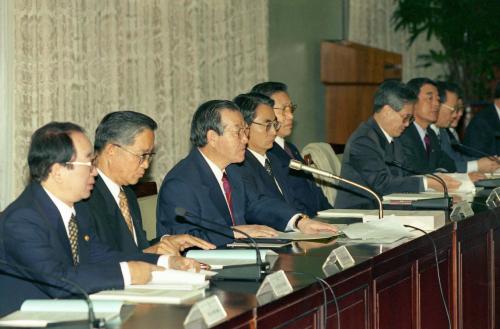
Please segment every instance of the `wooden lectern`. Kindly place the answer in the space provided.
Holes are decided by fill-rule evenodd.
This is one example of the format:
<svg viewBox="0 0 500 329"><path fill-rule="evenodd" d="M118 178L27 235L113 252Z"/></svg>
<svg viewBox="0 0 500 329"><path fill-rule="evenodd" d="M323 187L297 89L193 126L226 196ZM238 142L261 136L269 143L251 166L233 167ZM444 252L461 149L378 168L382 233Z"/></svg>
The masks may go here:
<svg viewBox="0 0 500 329"><path fill-rule="evenodd" d="M371 115L373 107L373 97L378 85L386 79L402 79L401 65L403 57L399 54L378 49L347 41L324 41L321 45L321 80L326 88L326 115L326 137L328 142L334 144L345 144L350 136L357 127Z"/></svg>

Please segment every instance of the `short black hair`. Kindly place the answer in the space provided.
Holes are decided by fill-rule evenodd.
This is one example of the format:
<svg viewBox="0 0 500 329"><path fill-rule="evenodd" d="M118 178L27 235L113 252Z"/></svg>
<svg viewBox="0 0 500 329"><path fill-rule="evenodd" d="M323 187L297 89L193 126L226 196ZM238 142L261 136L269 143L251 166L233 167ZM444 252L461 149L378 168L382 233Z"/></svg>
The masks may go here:
<svg viewBox="0 0 500 329"><path fill-rule="evenodd" d="M500 98L500 81L498 81L495 88L494 94L494 98L496 99Z"/></svg>
<svg viewBox="0 0 500 329"><path fill-rule="evenodd" d="M435 81L429 78L423 77L418 77L420 78L415 78L408 81L406 85L411 89L413 90L413 91L417 97L420 92L421 87L426 84L430 84L436 87L437 87L437 85Z"/></svg>
<svg viewBox="0 0 500 329"><path fill-rule="evenodd" d="M98 153L102 151L108 143L116 143L122 145L129 145L133 144L136 136L145 129L149 129L153 131L157 129L157 124L153 119L146 115L138 112L130 111L116 111L108 114L103 118L96 129L95 133L94 150Z"/></svg>
<svg viewBox="0 0 500 329"><path fill-rule="evenodd" d="M70 161L76 156L76 151L72 140L70 134L76 132L84 133L84 129L76 124L69 122L51 122L36 130L31 137L30 147L28 154L28 163L31 181L41 182L47 179L53 164L58 163L65 165L65 163Z"/></svg>
<svg viewBox="0 0 500 329"><path fill-rule="evenodd" d="M460 87L456 84L451 82L441 81L437 81L436 83L438 90L440 101L441 103L445 103L447 99L447 93L445 92L448 92L455 93L460 99L461 93Z"/></svg>
<svg viewBox="0 0 500 329"><path fill-rule="evenodd" d="M222 110L240 111L239 107L234 102L227 100L210 100L200 105L194 114L191 125L190 140L194 147L202 147L207 145L207 134L209 130L214 130L217 134L222 135L224 130L222 126L220 114Z"/></svg>
<svg viewBox="0 0 500 329"><path fill-rule="evenodd" d="M378 88L374 96L374 100L373 113L380 112L382 108L386 105L390 106L394 111L398 112L402 110L403 106L409 103L414 103L417 101L417 97L413 90L400 81L394 80L387 80L382 83Z"/></svg>
<svg viewBox="0 0 500 329"><path fill-rule="evenodd" d="M285 83L279 82L273 82L271 81L267 82L259 83L252 88L250 92L253 93L259 93L269 97L278 92L283 92L288 93L288 87Z"/></svg>
<svg viewBox="0 0 500 329"><path fill-rule="evenodd" d="M236 105L238 105L243 115L245 121L249 126L255 118L256 112L257 107L262 104L269 105L272 109L274 106L274 101L267 96L259 93L249 93L245 94L240 94L233 100Z"/></svg>

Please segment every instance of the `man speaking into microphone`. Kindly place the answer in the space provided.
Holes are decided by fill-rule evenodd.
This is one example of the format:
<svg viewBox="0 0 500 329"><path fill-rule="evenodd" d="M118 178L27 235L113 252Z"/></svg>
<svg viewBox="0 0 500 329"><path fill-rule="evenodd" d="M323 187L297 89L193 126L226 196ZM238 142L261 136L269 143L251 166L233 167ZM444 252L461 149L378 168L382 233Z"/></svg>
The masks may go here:
<svg viewBox="0 0 500 329"><path fill-rule="evenodd" d="M393 162L402 164L402 166L411 168L411 164L404 164L402 146L397 138L414 121L413 112L417 98L414 92L401 82L390 80L380 85L374 97L373 116L359 126L347 142L342 162L341 177L348 179L370 188L381 196L393 193L403 192L414 193L423 192L428 187L439 191L443 190L441 184L435 180L417 176L410 176L401 168L389 164ZM361 208L370 209L377 208L376 202L372 196L353 187L343 184L338 190L335 204L336 208ZM440 174L450 189L456 188L460 184L451 178Z"/></svg>
<svg viewBox="0 0 500 329"><path fill-rule="evenodd" d="M157 221L157 234L178 234L187 233L209 241L219 246L224 245L244 236L240 232L233 233L232 227L244 232L253 237L272 237L276 235L276 230L282 231L294 229L307 233L315 233L321 231L337 231L335 226L312 220L278 198L271 198L257 192L253 178L242 174L234 164L244 161L249 129L238 106L233 102L225 100L212 100L200 105L193 117L191 127L191 140L193 148L187 157L179 162L165 177L158 196ZM176 214L176 208L184 208L187 214L184 223ZM212 226L208 221L218 222L218 226ZM227 231L222 229L221 225L227 227ZM203 218L208 220L203 223Z"/></svg>

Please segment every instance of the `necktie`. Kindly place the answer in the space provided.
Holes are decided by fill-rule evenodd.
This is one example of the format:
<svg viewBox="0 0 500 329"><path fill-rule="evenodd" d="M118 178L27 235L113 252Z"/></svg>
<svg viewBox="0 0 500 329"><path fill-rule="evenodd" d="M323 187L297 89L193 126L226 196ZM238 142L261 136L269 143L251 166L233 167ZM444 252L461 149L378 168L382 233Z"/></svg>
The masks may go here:
<svg viewBox="0 0 500 329"><path fill-rule="evenodd" d="M118 196L119 198L119 207L121 211L127 226L133 237L133 224L126 195L124 191L120 189L120 192Z"/></svg>
<svg viewBox="0 0 500 329"><path fill-rule="evenodd" d="M266 157L265 162L265 163L264 167L266 171L270 176L274 178L273 172L269 161Z"/></svg>
<svg viewBox="0 0 500 329"><path fill-rule="evenodd" d="M290 156L291 159L297 160L293 154L292 150L291 149L287 144L286 142L284 145L284 149L286 153Z"/></svg>
<svg viewBox="0 0 500 329"><path fill-rule="evenodd" d="M235 225L235 222L233 217L232 198L231 194L232 190L226 173L224 171L222 179L223 187L226 199L229 209L231 220L233 225Z"/></svg>
<svg viewBox="0 0 500 329"><path fill-rule="evenodd" d="M73 262L74 265L77 266L79 262L78 245L78 227L75 216L73 213L70 218L68 226L69 236L70 245L72 254Z"/></svg>
<svg viewBox="0 0 500 329"><path fill-rule="evenodd" d="M430 142L430 138L428 134L426 132L426 135L424 137L424 141L425 147L427 154L428 157L430 154L431 149Z"/></svg>

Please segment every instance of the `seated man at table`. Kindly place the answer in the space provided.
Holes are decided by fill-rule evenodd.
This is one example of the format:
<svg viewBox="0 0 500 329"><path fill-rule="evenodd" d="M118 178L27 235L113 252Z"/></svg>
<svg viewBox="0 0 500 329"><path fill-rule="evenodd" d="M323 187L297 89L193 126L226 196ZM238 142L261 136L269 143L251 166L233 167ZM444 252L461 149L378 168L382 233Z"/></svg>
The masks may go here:
<svg viewBox="0 0 500 329"><path fill-rule="evenodd" d="M413 91L400 82L389 80L380 85L374 97L373 116L359 126L348 140L343 157L341 173L341 177L348 179L371 189L381 197L388 194L405 192L414 193L423 192L427 186L438 190L442 190L441 186L434 180L423 177L413 176L401 169L398 165L405 167L410 165L404 162L403 148L398 138L413 120L414 105L416 101L416 96ZM336 208L378 208L378 204L371 194L346 184L342 184L337 193L336 202Z"/></svg>
<svg viewBox="0 0 500 329"><path fill-rule="evenodd" d="M494 94L494 102L486 108L476 113L467 127L464 140L464 144L481 151L492 156L500 156L500 82L497 82Z"/></svg>
<svg viewBox="0 0 500 329"><path fill-rule="evenodd" d="M482 173L494 172L499 166L495 158L483 157L482 158L469 156L464 152L467 150L462 150L459 145L452 141L447 131L450 126L452 121L458 116L458 105L459 91L458 87L454 84L446 82L438 82L437 85L441 104L437 120L435 124L431 124L431 128L436 133L442 149L448 156L454 160L458 172L463 173L470 173L471 179L476 180L486 178Z"/></svg>
<svg viewBox="0 0 500 329"><path fill-rule="evenodd" d="M258 192L268 196L280 199L286 202L291 206L299 211L306 212L302 203L296 199L289 185L288 170L284 171L281 165L280 159L268 152L273 146L274 140L280 128L280 124L277 120L273 109L274 101L265 95L256 93L249 93L237 96L234 101L240 108L246 123L249 127L249 133L247 149L245 155L245 161L238 165L241 169L243 174L254 178Z"/></svg>
<svg viewBox="0 0 500 329"><path fill-rule="evenodd" d="M276 235L275 229L281 231L292 229L298 229L306 233L315 233L323 230L336 232L336 228L331 225L311 220L305 215L301 214L281 200L267 197L257 192L252 177L243 176L234 164L244 160L249 130L237 105L230 101L222 100L212 100L201 105L194 114L191 126L191 140L193 148L187 157L179 162L165 177L159 192L157 215L157 233L162 234L172 234L187 233L202 238L219 246L232 242L236 238L244 238L241 233L232 230L233 227L254 237L271 237ZM179 218L175 208L182 208L186 210L186 218Z"/></svg>
<svg viewBox="0 0 500 329"><path fill-rule="evenodd" d="M435 133L429 126L437 121L440 108L440 104L437 86L433 80L426 78L416 78L409 81L407 85L417 96L414 113L415 120L403 133L399 138L403 146L405 162L411 166L409 168L419 173L426 174L438 171L453 173L457 171L455 161L448 156L441 148L439 141Z"/></svg>
<svg viewBox="0 0 500 329"><path fill-rule="evenodd" d="M134 253L120 253L111 250L96 238L89 225L89 215L85 208L76 208L75 203L89 196L93 187L96 170L92 163L93 157L93 147L80 126L70 123L52 122L40 128L33 134L28 154L28 160L31 182L17 199L7 207L0 217L0 315L6 314L19 308L26 299L68 298L81 297L81 293L67 281L72 281L89 293L107 289L121 289L130 284L145 284L150 280L152 271L164 268L152 264L168 265L168 260L152 254ZM186 269L196 265L194 261L185 259L182 264L178 263L180 269Z"/></svg>
<svg viewBox="0 0 500 329"><path fill-rule="evenodd" d="M273 154L280 160L282 170L287 173L288 178L288 182L294 194L296 200L302 203L301 209L310 216L315 216L318 211L333 208L324 195L321 189L315 183L313 176L306 172L289 169L289 163L291 159L297 160L303 162L304 161L297 147L292 143L284 139L292 134L294 117L294 113L297 106L293 104L288 93L288 88L286 84L279 82L264 82L254 86L251 91L253 93L258 93L266 95L274 101L274 112L280 125L274 145L268 152L268 154Z"/></svg>
<svg viewBox="0 0 500 329"><path fill-rule="evenodd" d="M205 249L214 248L212 244L187 234L166 236L148 242L142 223L142 218L137 198L130 186L136 184L149 167L154 151L155 131L157 127L157 123L147 115L132 111L118 111L107 114L96 128L94 149L96 153L95 163L98 173L96 178L95 187L89 199L82 202L89 207L91 218L91 224L100 240L115 250L123 252L132 252L143 251L147 253L153 253L171 255L179 255L184 249L195 246Z"/></svg>

